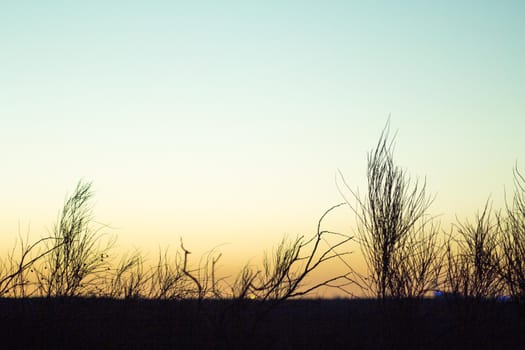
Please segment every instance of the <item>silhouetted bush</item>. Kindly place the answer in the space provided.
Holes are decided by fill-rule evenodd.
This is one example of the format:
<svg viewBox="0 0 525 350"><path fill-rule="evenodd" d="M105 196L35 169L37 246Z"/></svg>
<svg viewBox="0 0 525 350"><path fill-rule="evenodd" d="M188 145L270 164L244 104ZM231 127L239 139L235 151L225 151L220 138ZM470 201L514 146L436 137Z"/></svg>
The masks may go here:
<svg viewBox="0 0 525 350"><path fill-rule="evenodd" d="M474 223L467 221L463 223L458 222L457 229L457 238L450 238L447 244L447 258L448 264L446 272L445 285L448 291L454 295L470 298L494 298L502 294L504 290L504 284L501 278L500 258L500 243L501 238L498 225L493 222L493 217L491 205L487 202L482 212L477 214Z"/></svg>
<svg viewBox="0 0 525 350"><path fill-rule="evenodd" d="M366 197L362 198L343 181L347 189L352 195L355 205L349 199L347 202L357 216L358 241L367 266L367 275L356 274L363 291L379 298L421 297L437 287L437 281L441 271L443 260L443 248L438 238L438 227L427 213L432 200L426 195L426 183L412 182L404 170L395 164L393 157L394 139L389 139L389 123L387 123L374 150L368 154L367 178L368 182Z"/></svg>
<svg viewBox="0 0 525 350"><path fill-rule="evenodd" d="M80 181L74 192L65 202L61 213L52 233L53 240L50 246L45 240L50 254L46 254L44 266L38 270L39 286L44 296L74 296L90 294L97 294L96 286L100 283L101 273L105 273L109 267L107 261L111 241L102 247L102 236L99 230L93 227L92 216L89 201L92 196L91 184Z"/></svg>
<svg viewBox="0 0 525 350"><path fill-rule="evenodd" d="M501 243L502 245L502 275L510 294L514 297L525 301L525 179L516 166L514 170L514 175L515 191L512 203L506 205L506 211L507 217L499 219L500 228L502 235Z"/></svg>

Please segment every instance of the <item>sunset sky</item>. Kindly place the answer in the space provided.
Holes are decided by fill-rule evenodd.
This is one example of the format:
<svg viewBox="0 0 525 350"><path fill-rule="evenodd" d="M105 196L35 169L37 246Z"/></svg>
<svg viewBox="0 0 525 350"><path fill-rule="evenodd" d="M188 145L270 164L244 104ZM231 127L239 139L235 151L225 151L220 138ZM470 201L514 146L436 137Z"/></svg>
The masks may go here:
<svg viewBox="0 0 525 350"><path fill-rule="evenodd" d="M97 220L111 226L109 233L116 234L122 247L135 247L154 254L159 246L176 246L181 235L189 248L201 251L223 244L225 267L260 257L261 252L274 246L283 235L313 234L319 216L330 206L343 200L334 181L339 168L350 185L364 192L367 151L373 147L390 114L392 131L397 131L396 161L414 177L426 178L429 193L437 195L430 212L440 216L445 230L456 217L470 217L491 196L495 206L502 205L505 191L512 192L512 169L516 163L525 173L525 1L373 1L67 1L4 1L0 6L0 225L2 254L12 246L20 226L23 234L29 229L32 237L39 237L51 230L63 200L81 178L92 182L96 194L93 204ZM327 223L352 235L352 212L344 209Z"/></svg>

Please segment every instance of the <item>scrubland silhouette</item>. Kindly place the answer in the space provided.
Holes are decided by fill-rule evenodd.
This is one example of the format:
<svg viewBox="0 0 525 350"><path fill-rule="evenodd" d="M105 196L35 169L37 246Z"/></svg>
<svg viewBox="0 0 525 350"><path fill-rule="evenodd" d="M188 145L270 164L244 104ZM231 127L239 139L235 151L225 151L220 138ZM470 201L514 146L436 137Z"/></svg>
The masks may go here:
<svg viewBox="0 0 525 350"><path fill-rule="evenodd" d="M194 263L182 240L178 250L159 250L156 263L150 268L140 251L114 256L114 238L104 232L106 226L95 223L90 202L93 195L91 183L80 181L72 194L66 200L51 233L34 242L22 238L0 263L0 330L3 344L9 348L93 349L152 348L287 349L291 348L408 349L511 349L525 348L525 179L516 165L514 169L514 194L503 209L494 210L489 200L473 221L457 221L452 232L444 232L429 211L433 198L427 194L426 181L412 181L407 172L394 162L394 138L390 137L388 122L376 146L367 156L367 191L363 196L352 189L341 174L338 187L345 200L322 213L313 236L284 237L273 251L266 253L260 266L245 264L232 282L217 274L216 267L222 254L212 249ZM324 219L334 211L348 206L357 216L356 237L332 231L324 227ZM324 266L343 262L347 270L313 283L311 277ZM349 245L357 242L366 263L366 272L353 269ZM344 299L310 299L319 288L335 288L349 297ZM358 287L365 298L356 298L349 290Z"/></svg>

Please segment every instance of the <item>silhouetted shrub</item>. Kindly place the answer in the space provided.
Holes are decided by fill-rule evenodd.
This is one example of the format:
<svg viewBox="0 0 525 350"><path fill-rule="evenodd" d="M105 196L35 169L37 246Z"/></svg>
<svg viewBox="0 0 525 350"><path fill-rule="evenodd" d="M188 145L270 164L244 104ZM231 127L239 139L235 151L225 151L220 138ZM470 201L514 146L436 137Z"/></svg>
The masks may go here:
<svg viewBox="0 0 525 350"><path fill-rule="evenodd" d="M358 239L367 267L367 275L355 273L364 292L380 298L422 297L428 292L436 288L443 261L443 248L438 238L438 225L434 224L427 212L432 201L426 194L426 183L412 182L404 170L395 164L393 157L394 141L389 139L389 123L387 123L374 150L368 154L367 178L368 182L366 197L362 198L347 185L343 177L343 182L357 204L347 199L348 203L356 215Z"/></svg>

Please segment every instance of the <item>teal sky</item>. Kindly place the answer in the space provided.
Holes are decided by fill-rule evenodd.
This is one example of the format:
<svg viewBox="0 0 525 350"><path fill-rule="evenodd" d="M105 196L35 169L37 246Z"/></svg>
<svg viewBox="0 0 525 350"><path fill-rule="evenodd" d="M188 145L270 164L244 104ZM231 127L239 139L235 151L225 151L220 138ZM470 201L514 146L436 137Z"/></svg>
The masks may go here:
<svg viewBox="0 0 525 350"><path fill-rule="evenodd" d="M367 151L374 145L390 113L392 130L398 130L396 160L415 177L427 177L429 192L438 194L432 212L442 214L445 228L455 216L471 216L491 194L495 204L502 203L504 188L512 189L512 169L516 161L525 173L525 3L521 1L408 1L400 2L298 1L3 1L0 6L0 172L0 225L3 243L14 240L19 222L37 236L50 229L65 196L81 177L93 181L96 192L95 212L99 220L112 225L121 242L153 250L160 245L176 245L182 235L190 246L208 248L226 242L225 254L248 259L276 243L283 234L311 233L321 212L341 200L333 179L339 168L352 186L364 188ZM339 223L352 233L351 225L343 217Z"/></svg>

